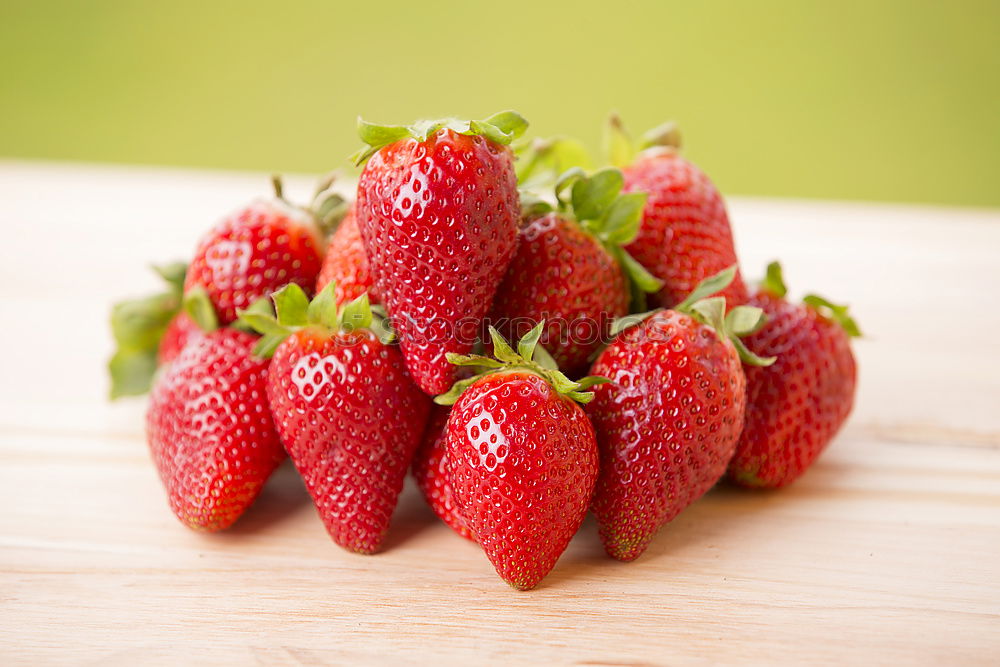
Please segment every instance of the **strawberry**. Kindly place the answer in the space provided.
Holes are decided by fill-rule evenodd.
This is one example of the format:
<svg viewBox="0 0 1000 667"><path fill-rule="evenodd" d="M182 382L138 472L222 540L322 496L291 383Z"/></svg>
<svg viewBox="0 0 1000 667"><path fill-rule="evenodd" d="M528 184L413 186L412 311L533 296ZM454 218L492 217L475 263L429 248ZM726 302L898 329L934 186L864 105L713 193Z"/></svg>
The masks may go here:
<svg viewBox="0 0 1000 667"><path fill-rule="evenodd" d="M311 290L321 267L323 243L317 216L312 210L291 205L283 198L280 180L274 178L276 197L272 200L259 200L225 218L203 237L190 264L184 286L186 293L197 287L204 289L217 310L218 317L223 325L236 320L239 311L248 308L252 303L289 283L294 283Z"/></svg>
<svg viewBox="0 0 1000 667"><path fill-rule="evenodd" d="M203 332L187 312L182 311L173 316L164 332L157 350L157 363L161 366L168 364L174 360L192 337L199 335Z"/></svg>
<svg viewBox="0 0 1000 667"><path fill-rule="evenodd" d="M636 260L664 283L655 301L658 305L669 308L680 302L704 279L738 262L725 203L711 180L697 167L679 154L680 137L672 123L649 132L641 145L646 149L633 159L634 153L617 117L612 117L610 128L612 162L623 167L625 192L645 192L649 194L638 235L626 248ZM736 276L723 292L729 308L744 303L750 298L738 270Z"/></svg>
<svg viewBox="0 0 1000 667"><path fill-rule="evenodd" d="M787 485L799 477L821 453L842 426L852 409L856 385L856 364L850 346L850 338L861 334L846 308L813 295L807 296L802 304L788 302L779 264L773 262L767 269L767 277L750 302L764 311L769 320L761 330L746 339L746 346L759 355L777 355L776 364L766 368L746 367L747 405L746 423L734 456L729 466L729 478L744 486L773 488Z"/></svg>
<svg viewBox="0 0 1000 667"><path fill-rule="evenodd" d="M456 507L446 463L446 447L447 425L450 412L447 408L437 406L432 411L421 445L418 449L413 462L412 471L418 487L428 504L438 517L461 536L472 541L477 541Z"/></svg>
<svg viewBox="0 0 1000 667"><path fill-rule="evenodd" d="M326 255L316 282L316 293L320 292L326 285L332 282L335 286L335 299L338 304L346 304L364 293L368 294L371 303L376 304L381 302L373 281L367 256L357 223L354 207L352 205L328 242Z"/></svg>
<svg viewBox="0 0 1000 667"><path fill-rule="evenodd" d="M180 261L164 266L152 267L168 285L166 291L147 297L125 300L114 305L111 316L111 327L117 348L108 365L111 380L111 399L149 392L157 366L167 362L180 351L187 336L189 319L181 314L183 285L187 266Z"/></svg>
<svg viewBox="0 0 1000 667"><path fill-rule="evenodd" d="M240 320L265 334L255 351L266 356L273 354L267 385L267 394L282 442L303 479L322 520L335 543L348 550L363 553L374 553L381 547L407 471L425 425L430 402L407 375L400 350L383 342L388 338L380 320L373 319L366 293L338 310L334 297L335 286L329 283L311 303L300 286L291 283L273 295L278 319L257 313L244 313Z"/></svg>
<svg viewBox="0 0 1000 667"><path fill-rule="evenodd" d="M598 387L587 411L594 424L601 454L601 474L597 483L592 508L598 521L600 536L609 555L625 562L637 558L647 547L657 530L709 490L724 473L732 456L743 425L745 407L745 381L740 362L769 363L747 351L736 336L758 327L763 316L760 309L742 305L725 316L724 297L703 298L725 288L734 277L734 266L703 282L673 310L660 310L622 320L620 326L628 327L601 353L590 372L609 377L613 383Z"/></svg>
<svg viewBox="0 0 1000 667"><path fill-rule="evenodd" d="M150 449L173 511L183 523L196 530L215 531L225 529L238 519L257 496L269 476L285 457L266 399L268 362L254 356L251 352L258 339L254 335L225 327L193 337L158 378L152 390L147 416L147 436Z"/></svg>
<svg viewBox="0 0 1000 667"><path fill-rule="evenodd" d="M593 355L604 342L613 320L629 313L630 282L641 291L654 292L662 285L620 247L632 240L638 231L645 199L642 193L619 195L623 181L620 170L608 167L587 178L579 168L566 173L557 187L558 210L534 219L521 229L516 253L496 297L488 320L507 338L524 333L537 322L544 320L548 323L542 341L560 367L573 376L585 371ZM560 194L572 182L571 201L563 201Z"/></svg>
<svg viewBox="0 0 1000 667"><path fill-rule="evenodd" d="M420 388L431 395L446 391L455 379L455 369L446 361L446 353L469 353L515 250L520 211L510 143L528 125L517 113L505 112L483 121L424 121L410 127L389 127L360 122L361 139L369 146L357 155L358 164L367 160L358 184L357 219L376 284L396 328L407 367Z"/></svg>
<svg viewBox="0 0 1000 667"><path fill-rule="evenodd" d="M604 379L591 377L574 383L552 367L534 360L535 349L543 328L542 322L521 340L515 353L495 329L490 328L495 358L449 354L449 359L457 365L486 367L482 374L458 381L448 393L434 399L441 404L454 404L447 424L446 469L457 507L502 579L515 588L525 590L534 587L552 568L579 527L587 511L597 474L598 455L593 428L580 406L594 396L585 389Z"/></svg>

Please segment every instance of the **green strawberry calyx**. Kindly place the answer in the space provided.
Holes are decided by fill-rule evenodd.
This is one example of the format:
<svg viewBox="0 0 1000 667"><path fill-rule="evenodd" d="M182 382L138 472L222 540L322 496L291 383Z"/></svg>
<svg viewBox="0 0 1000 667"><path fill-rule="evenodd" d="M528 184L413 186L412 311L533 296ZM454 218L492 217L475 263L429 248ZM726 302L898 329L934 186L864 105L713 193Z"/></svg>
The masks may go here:
<svg viewBox="0 0 1000 667"><path fill-rule="evenodd" d="M561 174L555 185L556 210L561 214L575 220L586 231L599 241L621 267L630 284L633 305L638 307L645 302L644 294L658 291L663 283L632 257L624 247L635 239L640 231L647 194L642 192L622 193L624 178L622 172L614 167L606 167L589 175L578 167L574 167Z"/></svg>
<svg viewBox="0 0 1000 667"><path fill-rule="evenodd" d="M605 126L603 142L605 155L611 165L622 167L626 166L632 163L641 151L665 150L674 151L679 150L681 146L681 136L676 123L672 121L666 122L645 132L637 145L632 139L619 116L614 112L609 118Z"/></svg>
<svg viewBox="0 0 1000 667"><path fill-rule="evenodd" d="M825 317L834 321L842 327L849 337L860 337L863 335L855 320L849 313L847 305L836 304L828 300L821 296L813 294L808 294L803 299L803 303L813 308Z"/></svg>
<svg viewBox="0 0 1000 667"><path fill-rule="evenodd" d="M776 357L760 357L747 348L740 338L759 331L766 324L766 315L761 308L743 305L732 308L727 314L725 297L713 295L726 288L736 276L737 266L733 265L705 279L696 286L684 301L671 309L689 315L699 322L713 329L721 340L730 340L745 364L756 366L768 366L776 362ZM611 328L612 335L616 335L622 331L645 320L658 310L632 315L617 319Z"/></svg>
<svg viewBox="0 0 1000 667"><path fill-rule="evenodd" d="M208 293L204 286L195 284L183 294L182 308L203 332L209 333L219 328L219 321L216 311Z"/></svg>
<svg viewBox="0 0 1000 667"><path fill-rule="evenodd" d="M169 324L181 308L183 288L187 267L183 261L152 267L167 285L167 290L150 296L126 300L114 304L111 315L111 329L117 348L108 365L111 381L110 397L114 399L125 396L144 394L150 389L157 366L157 357L160 342Z"/></svg>
<svg viewBox="0 0 1000 667"><path fill-rule="evenodd" d="M334 233L350 209L351 203L337 188L337 181L340 176L338 172L334 171L321 178L318 182L311 204L307 206L295 204L285 197L282 177L278 174L272 174L271 181L275 197L278 203L295 212L304 212L315 224L318 229L321 245L325 245L325 240Z"/></svg>
<svg viewBox="0 0 1000 667"><path fill-rule="evenodd" d="M850 315L848 306L834 303L821 296L813 294L808 294L802 299L803 303L817 311L821 315L835 322L843 328L849 337L859 337L863 335L855 319ZM785 298L787 290L783 277L783 270L779 262L773 260L767 267L765 276L759 285L761 291L768 293L777 298Z"/></svg>
<svg viewBox="0 0 1000 667"><path fill-rule="evenodd" d="M484 370L473 376L455 382L448 392L435 397L434 402L440 405L453 405L470 385L483 377L500 372L527 371L544 379L559 393L581 404L589 403L595 396L588 388L611 381L607 378L599 376L588 376L576 381L571 380L558 370L556 363L545 349L538 343L544 329L544 320L539 323L520 340L516 352L495 328L489 327L493 348L494 358L478 355L461 355L448 352L446 356L449 362L458 366L475 367Z"/></svg>
<svg viewBox="0 0 1000 667"><path fill-rule="evenodd" d="M765 276L759 285L760 290L768 293L777 298L784 298L787 293L787 288L783 276L783 270L781 264L776 261L772 261L767 266Z"/></svg>
<svg viewBox="0 0 1000 667"><path fill-rule="evenodd" d="M373 332L383 343L388 344L394 340L395 336L381 307L370 305L367 293L338 308L334 294L335 286L332 281L310 301L305 292L296 283L291 283L272 294L275 314L264 312L268 304L259 302L240 312L238 322L262 335L253 351L257 356L268 358L272 356L279 345L292 333L308 327L317 327L332 332L367 329Z"/></svg>
<svg viewBox="0 0 1000 667"><path fill-rule="evenodd" d="M396 126L373 124L358 117L358 130L360 138L365 146L351 157L356 166L361 165L382 148L404 139L413 138L422 143L442 129L448 129L459 134L471 136L482 136L496 144L509 145L524 133L528 126L528 121L516 111L506 110L495 114L483 120L463 120L455 118L449 118L434 120L420 120L409 126Z"/></svg>
<svg viewBox="0 0 1000 667"><path fill-rule="evenodd" d="M537 137L530 140L519 141L512 145L517 160L515 168L519 189L533 192L550 191L561 174L574 167L590 171L593 167L592 160L586 147L579 140L566 136L556 136L545 138Z"/></svg>

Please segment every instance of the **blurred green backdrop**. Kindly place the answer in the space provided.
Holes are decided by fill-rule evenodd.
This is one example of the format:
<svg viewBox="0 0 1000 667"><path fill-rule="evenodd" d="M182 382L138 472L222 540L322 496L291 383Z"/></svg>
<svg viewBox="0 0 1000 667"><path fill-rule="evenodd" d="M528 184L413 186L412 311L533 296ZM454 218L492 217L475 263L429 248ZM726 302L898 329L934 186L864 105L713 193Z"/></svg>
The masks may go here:
<svg viewBox="0 0 1000 667"><path fill-rule="evenodd" d="M1000 3L995 0L810 2L805 0L616 2L579 0L569 3L374 0L367 2L288 1L0 0L0 156L316 172L339 165L356 146L355 116L392 122L447 115L482 117L500 108L517 108L531 120L535 134L570 133L597 147L605 113L616 108L636 132L670 117L680 121L688 155L703 166L727 193L1000 205Z"/></svg>

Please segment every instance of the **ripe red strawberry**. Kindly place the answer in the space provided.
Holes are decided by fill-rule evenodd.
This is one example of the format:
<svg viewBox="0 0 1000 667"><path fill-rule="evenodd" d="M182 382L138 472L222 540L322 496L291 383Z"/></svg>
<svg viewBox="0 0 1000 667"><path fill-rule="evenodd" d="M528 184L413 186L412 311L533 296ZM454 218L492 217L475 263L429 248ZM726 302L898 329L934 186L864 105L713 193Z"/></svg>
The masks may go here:
<svg viewBox="0 0 1000 667"><path fill-rule="evenodd" d="M174 315L164 332L159 344L157 352L157 361L160 366L168 364L174 360L192 337L200 335L202 331L194 320L186 312L182 311Z"/></svg>
<svg viewBox="0 0 1000 667"><path fill-rule="evenodd" d="M446 464L446 446L447 426L450 409L439 406L433 409L422 442L415 455L412 468L417 485L429 505L436 515L461 536L472 541L477 541L456 506Z"/></svg>
<svg viewBox="0 0 1000 667"><path fill-rule="evenodd" d="M642 225L636 239L626 247L634 258L664 283L657 299L658 305L669 308L683 300L702 280L737 263L733 237L724 201L712 181L697 167L679 154L680 139L675 127L670 123L648 133L641 147L646 148L634 161L619 120L613 116L611 124L611 137L618 150L613 150L613 162L622 167L625 178L624 192L648 192ZM730 307L746 303L749 296L738 270L734 280L722 293Z"/></svg>
<svg viewBox="0 0 1000 667"><path fill-rule="evenodd" d="M373 553L381 547L402 486L427 418L430 402L407 375L400 350L383 342L373 329L385 334L374 321L365 294L338 310L331 283L310 303L301 288L292 283L273 295L278 318L245 312L240 320L265 334L256 352L266 355L273 352L266 391L282 442L301 476L332 539L343 548L360 553Z"/></svg>
<svg viewBox="0 0 1000 667"><path fill-rule="evenodd" d="M316 282L316 293L320 292L326 285L332 282L335 286L335 299L338 304L345 304L367 292L371 304L379 304L381 300L374 285L367 256L357 223L354 207L352 205L329 240L324 261Z"/></svg>
<svg viewBox="0 0 1000 667"><path fill-rule="evenodd" d="M520 211L511 150L505 146L528 125L514 112L504 112L481 122L449 120L419 123L411 127L389 127L360 123L360 135L368 148L358 155L358 163L368 159L358 185L357 218L375 280L397 332L410 374L425 393L436 394L446 391L457 376L444 355L470 352L515 249Z"/></svg>
<svg viewBox="0 0 1000 667"><path fill-rule="evenodd" d="M769 320L762 329L745 340L746 346L758 354L778 356L775 365L765 368L749 367L745 368L748 388L746 424L729 468L729 477L740 484L753 487L781 487L797 479L815 460L842 426L852 409L856 384L856 366L850 345L850 337L861 334L844 307L835 305L818 296L807 296L802 305L785 301L786 291L779 264L773 263L768 267L767 278L751 299L751 304L762 309Z"/></svg>
<svg viewBox="0 0 1000 667"><path fill-rule="evenodd" d="M539 324L520 343L515 353L494 329L490 329L496 359L473 356L448 355L455 364L487 367L486 373L456 383L452 390L435 400L444 404L454 403L447 426L446 465L456 505L501 577L513 587L524 590L534 587L552 568L579 527L587 511L597 474L597 450L592 426L577 402L585 402L594 396L585 389L600 380L596 377L573 383L557 371L532 360L543 325Z"/></svg>
<svg viewBox="0 0 1000 667"><path fill-rule="evenodd" d="M592 505L606 551L617 560L632 561L644 551L658 529L710 489L725 472L743 426L745 407L745 381L740 362L741 356L754 363L768 363L749 354L735 336L757 327L762 317L761 310L746 306L735 309L726 317L723 297L703 298L724 288L734 276L735 266L705 281L674 310L658 310L649 315L626 318L623 324L639 321L622 332L596 360L591 372L610 378L612 383L597 388L595 400L586 408L596 430L601 456L601 470Z"/></svg>
<svg viewBox="0 0 1000 667"><path fill-rule="evenodd" d="M167 284L167 290L151 296L123 301L114 305L111 316L111 326L116 345L116 351L109 363L109 371L111 378L111 398L146 393L150 388L157 366L167 362L178 353L183 344L190 320L179 314L182 304L182 294L186 265L180 261L171 264L154 268Z"/></svg>
<svg viewBox="0 0 1000 667"><path fill-rule="evenodd" d="M198 285L205 290L216 309L220 322L224 325L234 321L240 311L288 283L295 283L311 291L321 266L323 243L316 216L311 210L294 206L283 199L280 182L275 178L276 199L259 200L225 218L203 237L189 266L184 287L186 293Z"/></svg>
<svg viewBox="0 0 1000 667"><path fill-rule="evenodd" d="M257 496L269 476L284 458L285 454L274 427L266 396L268 362L251 354L258 337L226 327L194 337L158 378L153 388L147 415L147 435L150 448L173 511L183 523L196 530L215 531L225 529L238 519Z"/></svg>
<svg viewBox="0 0 1000 667"><path fill-rule="evenodd" d="M489 320L507 338L522 335L539 321L547 321L546 331L542 341L560 367L573 376L585 371L593 355L605 341L612 322L628 313L630 296L629 281L641 291L656 292L661 285L620 247L632 240L638 231L646 195L639 193L620 195L622 176L619 170L609 167L589 177L575 169L571 201L566 202L557 194L558 210L531 221L520 232L517 251L495 299ZM559 184L561 191L571 179L564 177Z"/></svg>

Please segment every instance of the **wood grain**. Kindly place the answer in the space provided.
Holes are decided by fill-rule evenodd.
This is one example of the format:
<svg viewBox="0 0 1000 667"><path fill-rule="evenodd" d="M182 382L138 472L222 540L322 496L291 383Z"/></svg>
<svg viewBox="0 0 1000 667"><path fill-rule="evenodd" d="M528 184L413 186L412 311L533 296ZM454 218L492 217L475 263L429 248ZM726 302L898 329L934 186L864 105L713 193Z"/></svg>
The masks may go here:
<svg viewBox="0 0 1000 667"><path fill-rule="evenodd" d="M422 663L616 664L764 663L995 664L1000 657L1000 339L995 253L1000 245L1000 212L863 204L733 199L731 209L745 273L753 277L771 257L782 257L793 292L816 291L851 303L868 336L857 344L861 380L858 405L849 425L809 474L782 493L750 493L722 485L679 516L636 563L622 564L605 558L589 520L540 589L520 594L501 583L479 550L439 524L411 487L402 498L385 552L372 558L344 553L328 539L293 469L283 466L247 515L226 535L194 535L172 518L141 434L143 401L107 404L104 364L111 348L106 322L109 302L156 286L144 263L184 256L212 220L266 189L263 175L0 162L0 306L4 314L0 345L6 351L0 395L0 664L338 664L364 662ZM293 177L290 191L306 195L311 180Z"/></svg>

